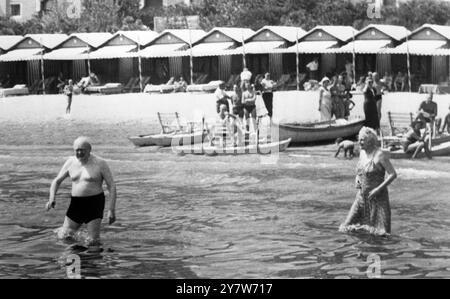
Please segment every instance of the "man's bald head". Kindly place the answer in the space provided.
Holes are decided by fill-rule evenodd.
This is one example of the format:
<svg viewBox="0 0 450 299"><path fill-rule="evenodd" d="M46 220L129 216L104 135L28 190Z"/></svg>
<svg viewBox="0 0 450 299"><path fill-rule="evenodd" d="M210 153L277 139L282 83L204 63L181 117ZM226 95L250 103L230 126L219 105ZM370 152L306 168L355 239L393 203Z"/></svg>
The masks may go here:
<svg viewBox="0 0 450 299"><path fill-rule="evenodd" d="M74 147L75 155L78 160L83 163L85 163L88 161L92 147L90 141L87 137L82 136L77 138L74 142Z"/></svg>
<svg viewBox="0 0 450 299"><path fill-rule="evenodd" d="M74 144L74 149L81 148L91 150L92 148L89 137L81 136L76 139L75 140L73 146Z"/></svg>

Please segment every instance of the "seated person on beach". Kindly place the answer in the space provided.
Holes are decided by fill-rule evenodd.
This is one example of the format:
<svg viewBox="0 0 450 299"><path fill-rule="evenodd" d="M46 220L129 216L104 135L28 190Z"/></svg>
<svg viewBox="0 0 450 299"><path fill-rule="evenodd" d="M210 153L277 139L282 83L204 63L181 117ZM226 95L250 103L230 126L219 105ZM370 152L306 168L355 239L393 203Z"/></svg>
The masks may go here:
<svg viewBox="0 0 450 299"><path fill-rule="evenodd" d="M100 81L98 77L92 72L86 77L84 77L79 81L78 86L79 87L83 90L87 87L90 86L96 86L100 84Z"/></svg>
<svg viewBox="0 0 450 299"><path fill-rule="evenodd" d="M187 87L188 85L187 83L182 76L181 76L179 81L175 82L175 92L186 92Z"/></svg>
<svg viewBox="0 0 450 299"><path fill-rule="evenodd" d="M440 132L443 133L447 128L447 133L449 133L450 135L450 105L449 108L449 113L445 116L443 125Z"/></svg>
<svg viewBox="0 0 450 299"><path fill-rule="evenodd" d="M402 72L398 72L397 76L395 77L394 84L394 90L397 91L404 91L406 82L406 78L403 74Z"/></svg>
<svg viewBox="0 0 450 299"><path fill-rule="evenodd" d="M404 137L402 141L402 146L405 153L413 153L411 159L415 159L418 153L420 153L423 148L425 153L430 160L432 158L430 150L428 147L428 137L424 136L421 136L421 123L418 121L413 121L410 128Z"/></svg>
<svg viewBox="0 0 450 299"><path fill-rule="evenodd" d="M216 107L217 113L220 113L220 105L224 104L227 108L228 112L229 110L229 104L228 99L232 98L225 92L225 83L221 83L216 90L214 94L214 95L216 99Z"/></svg>
<svg viewBox="0 0 450 299"><path fill-rule="evenodd" d="M427 96L426 100L420 103L419 110L417 113L416 121L418 121L422 124L422 128L425 124L433 133L433 126L435 121L441 121L436 119L437 114L438 112L438 108L437 103L433 102L433 93L429 93Z"/></svg>
<svg viewBox="0 0 450 299"><path fill-rule="evenodd" d="M347 158L347 154L349 154L349 156L348 156L350 159L354 157L354 142L353 142L349 140L345 140L341 137L336 139L336 144L338 147L338 149L335 155L336 159L337 158L342 148L343 151L344 149L344 157Z"/></svg>

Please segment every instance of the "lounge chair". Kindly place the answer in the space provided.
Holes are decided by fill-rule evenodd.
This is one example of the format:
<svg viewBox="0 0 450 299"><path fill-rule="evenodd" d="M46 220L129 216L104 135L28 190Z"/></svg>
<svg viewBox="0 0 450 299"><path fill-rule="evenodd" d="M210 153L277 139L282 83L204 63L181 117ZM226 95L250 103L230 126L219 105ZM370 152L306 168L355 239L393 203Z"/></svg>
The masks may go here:
<svg viewBox="0 0 450 299"><path fill-rule="evenodd" d="M216 91L220 84L221 84L225 82L220 80L216 80L214 81L210 81L209 83L205 84L198 84L188 85L186 91L189 92L197 92L212 93Z"/></svg>
<svg viewBox="0 0 450 299"><path fill-rule="evenodd" d="M123 86L123 91L128 92L132 92L133 87L139 82L139 77L131 77L127 83Z"/></svg>
<svg viewBox="0 0 450 299"><path fill-rule="evenodd" d="M3 88L5 89L0 88L0 98L3 97L11 96L28 95L29 93L29 89L23 84L18 84L11 88Z"/></svg>
<svg viewBox="0 0 450 299"><path fill-rule="evenodd" d="M137 77L138 80L136 81L134 86L131 89L132 92L141 92L141 86L140 79L141 78ZM142 87L145 88L145 87L150 81L151 77L149 76L143 76L142 79Z"/></svg>
<svg viewBox="0 0 450 299"><path fill-rule="evenodd" d="M45 93L49 93L52 89L53 85L56 80L56 77L49 77L44 79L45 91ZM39 84L36 88L36 93L39 94L43 94L44 92L44 87L41 80L40 86Z"/></svg>
<svg viewBox="0 0 450 299"><path fill-rule="evenodd" d="M175 91L175 85L173 84L163 84L157 85L147 84L144 89L144 93L170 93Z"/></svg>
<svg viewBox="0 0 450 299"><path fill-rule="evenodd" d="M237 74L232 74L229 78L225 85L227 89L232 89L235 84L237 84L237 83L239 79L239 75Z"/></svg>
<svg viewBox="0 0 450 299"><path fill-rule="evenodd" d="M209 76L208 74L201 74L194 82L194 84L205 84Z"/></svg>
<svg viewBox="0 0 450 299"><path fill-rule="evenodd" d="M383 147L394 146L392 145L399 146L402 138L408 131L414 119L413 117L413 113L396 113L388 111L387 113L388 117L389 127L389 136L382 136L381 142Z"/></svg>
<svg viewBox="0 0 450 299"><path fill-rule="evenodd" d="M157 114L159 122L161 127L161 131L163 134L167 134L175 132L182 132L185 128L185 127L181 125L181 121L180 120L179 115L177 112L173 113L162 113L158 112Z"/></svg>

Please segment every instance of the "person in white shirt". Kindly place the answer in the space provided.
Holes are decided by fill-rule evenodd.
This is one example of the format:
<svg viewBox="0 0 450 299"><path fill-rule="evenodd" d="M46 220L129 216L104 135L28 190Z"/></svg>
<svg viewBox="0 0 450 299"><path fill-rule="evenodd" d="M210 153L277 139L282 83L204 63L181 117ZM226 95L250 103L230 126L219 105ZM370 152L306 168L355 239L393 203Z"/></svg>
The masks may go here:
<svg viewBox="0 0 450 299"><path fill-rule="evenodd" d="M231 99L231 97L226 93L224 89L225 87L225 83L221 83L214 93L214 95L216 98L216 107L217 113L220 113L220 107L222 104L226 106L228 112L229 110L230 112L228 99Z"/></svg>
<svg viewBox="0 0 450 299"><path fill-rule="evenodd" d="M264 78L261 82L262 90L262 97L266 108L268 112L269 117L272 118L273 106L273 91L275 87L276 83L270 78L270 73L266 73Z"/></svg>
<svg viewBox="0 0 450 299"><path fill-rule="evenodd" d="M243 68L243 70L240 75L241 84L240 85L241 90L243 90L245 83L246 82L250 83L252 77L252 73L247 69L249 68Z"/></svg>
<svg viewBox="0 0 450 299"><path fill-rule="evenodd" d="M319 64L318 59L316 56L312 61L307 64L306 67L309 70L310 74L310 80L318 80L318 74Z"/></svg>

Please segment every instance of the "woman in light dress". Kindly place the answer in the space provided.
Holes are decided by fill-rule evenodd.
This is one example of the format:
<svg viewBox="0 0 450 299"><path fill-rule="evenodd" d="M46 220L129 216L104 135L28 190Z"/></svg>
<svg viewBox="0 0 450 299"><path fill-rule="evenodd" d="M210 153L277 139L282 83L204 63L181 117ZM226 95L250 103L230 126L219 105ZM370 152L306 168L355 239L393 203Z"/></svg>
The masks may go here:
<svg viewBox="0 0 450 299"><path fill-rule="evenodd" d="M319 89L319 102L320 120L323 121L327 121L331 120L332 116L332 112L333 104L331 92L329 88L330 84L330 80L328 77L324 77L321 81L320 83L321 87Z"/></svg>

